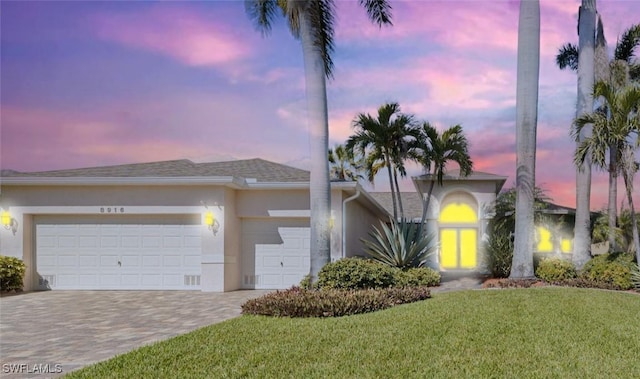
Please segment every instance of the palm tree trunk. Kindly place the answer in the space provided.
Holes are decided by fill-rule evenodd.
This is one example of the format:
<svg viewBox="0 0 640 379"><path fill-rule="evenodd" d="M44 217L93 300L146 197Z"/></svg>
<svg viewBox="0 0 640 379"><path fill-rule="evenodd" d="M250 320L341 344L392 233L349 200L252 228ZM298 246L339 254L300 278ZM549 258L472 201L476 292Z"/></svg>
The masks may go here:
<svg viewBox="0 0 640 379"><path fill-rule="evenodd" d="M433 189L435 185L435 180L432 180L429 187L428 193L426 197L426 199L422 199L423 203L422 215L421 220L418 231L418 235L421 235L426 221L427 212L429 207L432 193Z"/></svg>
<svg viewBox="0 0 640 379"><path fill-rule="evenodd" d="M579 12L579 23L578 27L579 35L578 85L577 116L593 111L593 100L592 93L594 82L594 53L596 18L596 0L583 0ZM574 231L573 264L580 270L590 257L590 247L591 243L590 230L590 203L591 181L591 158L587 155L585 161L577 168L576 177L576 211ZM578 140L578 144L591 135L591 126L583 128Z"/></svg>
<svg viewBox="0 0 640 379"><path fill-rule="evenodd" d="M534 227L535 165L539 74L540 54L540 7L539 0L520 1L518 38L517 92L516 97L516 142L517 146L516 191L516 208L514 252L510 278L529 278L534 276L533 267Z"/></svg>
<svg viewBox="0 0 640 379"><path fill-rule="evenodd" d="M391 194L392 198L393 207L394 215L394 221L397 221L398 217L397 205L395 192L393 180L392 170L390 160L388 157L388 154L385 154L385 159L389 177Z"/></svg>
<svg viewBox="0 0 640 379"><path fill-rule="evenodd" d="M608 225L609 229L608 231L609 251L612 252L617 250L615 234L617 219L617 181L618 177L617 172L617 146L613 143L609 148L609 187L608 210Z"/></svg>
<svg viewBox="0 0 640 379"><path fill-rule="evenodd" d="M635 171L635 159L633 151L629 148L624 152L622 164L623 168L622 172L626 190L627 198L630 207L633 241L635 248L637 262L640 264L640 238L638 228L633 201L633 175Z"/></svg>
<svg viewBox="0 0 640 379"><path fill-rule="evenodd" d="M397 175L397 171L394 167L393 173L393 177L396 190L397 201L398 205L400 218L404 218L404 214L402 202L401 195L398 183Z"/></svg>
<svg viewBox="0 0 640 379"><path fill-rule="evenodd" d="M330 261L330 229L329 225L330 213L330 189L328 156L328 121L326 87L326 78L323 59L318 48L314 44L312 33L311 24L308 18L308 12L302 10L300 20L300 33L304 60L307 106L310 137L310 157L311 161L310 180L310 230L311 234L310 253L310 272L312 284L317 281L317 275L321 268Z"/></svg>
<svg viewBox="0 0 640 379"><path fill-rule="evenodd" d="M632 190L632 179L625 173L623 173L623 176L626 188L627 199L630 207L632 228L633 232L633 240L635 248L637 262L640 262L640 239L635 212L633 201Z"/></svg>

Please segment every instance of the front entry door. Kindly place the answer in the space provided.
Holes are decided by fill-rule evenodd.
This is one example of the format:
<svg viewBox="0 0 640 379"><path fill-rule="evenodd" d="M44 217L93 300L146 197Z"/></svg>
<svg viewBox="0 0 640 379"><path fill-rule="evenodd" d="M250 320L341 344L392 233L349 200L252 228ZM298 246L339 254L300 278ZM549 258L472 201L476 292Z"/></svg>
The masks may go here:
<svg viewBox="0 0 640 379"><path fill-rule="evenodd" d="M442 269L472 269L476 268L477 262L477 228L441 228L440 233L440 264Z"/></svg>

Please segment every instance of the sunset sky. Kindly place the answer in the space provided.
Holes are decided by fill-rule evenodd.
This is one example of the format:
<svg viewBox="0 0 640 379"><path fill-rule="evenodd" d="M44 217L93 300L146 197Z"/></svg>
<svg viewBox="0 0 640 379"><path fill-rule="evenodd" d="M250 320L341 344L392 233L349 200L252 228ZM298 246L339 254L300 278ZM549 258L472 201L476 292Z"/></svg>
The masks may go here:
<svg viewBox="0 0 640 379"><path fill-rule="evenodd" d="M269 36L263 37L247 18L242 1L2 1L0 5L1 39L0 75L1 168L23 171L38 171L187 158L199 162L257 157L308 169L309 149L301 47L280 19ZM370 23L356 1L337 1L335 76L328 84L330 144L343 143L352 132L351 122L359 112L374 113L384 102L397 101L404 111L441 128L460 123L469 137L475 170L510 176L506 186L514 186L515 158L515 105L518 1L392 1L394 26L380 29ZM554 63L557 50L564 42L577 42L577 16L580 0L541 0L541 54L537 157L537 182L558 204L575 205L575 171L572 161L574 145L568 133L576 109L576 73L559 70ZM598 0L598 5L611 51L623 30L640 21L640 0ZM604 172L593 172L592 207L597 210L606 204L607 178ZM388 190L387 178L376 177L375 191ZM640 206L640 178L637 174L635 204ZM402 183L403 190L414 190L409 178ZM412 165L409 175L419 175L420 169ZM624 186L620 180L619 203L623 200Z"/></svg>

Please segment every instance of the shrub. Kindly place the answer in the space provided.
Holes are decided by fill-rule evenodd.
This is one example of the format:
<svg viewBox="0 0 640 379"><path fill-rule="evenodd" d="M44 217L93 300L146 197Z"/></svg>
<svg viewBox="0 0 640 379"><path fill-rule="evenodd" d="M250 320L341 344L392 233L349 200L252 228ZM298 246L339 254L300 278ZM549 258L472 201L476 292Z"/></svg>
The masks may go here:
<svg viewBox="0 0 640 379"><path fill-rule="evenodd" d="M632 283L635 288L635 289L640 291L640 269L639 265L635 265L632 270L631 273L631 279Z"/></svg>
<svg viewBox="0 0 640 379"><path fill-rule="evenodd" d="M508 233L494 232L490 234L488 242L485 245L485 254L484 256L485 264L492 277L497 278L507 278L510 274L513 256L513 252L514 248L513 243L513 238Z"/></svg>
<svg viewBox="0 0 640 379"><path fill-rule="evenodd" d="M283 317L336 317L371 312L388 308L396 305L423 300L431 297L429 288L423 287L347 290L339 289L315 290L307 290L294 287L283 291L277 291L248 301L242 305L242 313L247 314Z"/></svg>
<svg viewBox="0 0 640 379"><path fill-rule="evenodd" d="M613 253L611 254L605 254L597 256L588 261L580 274L580 278L586 279L596 282L601 282L613 285L617 288L624 290L628 290L632 287L631 276L631 271L633 267L633 255L625 253Z"/></svg>
<svg viewBox="0 0 640 379"><path fill-rule="evenodd" d="M21 290L23 287L23 280L26 267L23 261L14 257L4 256L0 256L0 290L4 291Z"/></svg>
<svg viewBox="0 0 640 379"><path fill-rule="evenodd" d="M318 288L329 289L352 289L375 288L383 288L393 286L395 282L395 270L391 267L374 261L358 258L344 258L325 265L318 274Z"/></svg>
<svg viewBox="0 0 640 379"><path fill-rule="evenodd" d="M536 276L545 281L550 283L556 281L575 278L577 275L575 268L571 262L560 258L543 258L538 265L536 272Z"/></svg>
<svg viewBox="0 0 640 379"><path fill-rule="evenodd" d="M440 284L441 276L439 272L427 267L420 267L418 268L412 268L405 271L398 269L395 274L395 286L399 287L416 286L437 286Z"/></svg>
<svg viewBox="0 0 640 379"><path fill-rule="evenodd" d="M434 243L435 236L432 234L426 235L422 235L421 231L417 224L403 219L399 222L395 220L391 219L390 226L381 221L381 230L374 226L372 231L369 234L372 240L361 239L365 246L365 251L373 259L387 265L404 269L423 266L429 256L435 252L436 246Z"/></svg>

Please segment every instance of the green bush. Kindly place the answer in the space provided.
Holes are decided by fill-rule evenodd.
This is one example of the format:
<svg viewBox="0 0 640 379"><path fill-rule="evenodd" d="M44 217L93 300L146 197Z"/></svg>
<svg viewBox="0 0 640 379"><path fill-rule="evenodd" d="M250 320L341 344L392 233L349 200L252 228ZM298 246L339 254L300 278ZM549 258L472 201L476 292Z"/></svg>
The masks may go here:
<svg viewBox="0 0 640 379"><path fill-rule="evenodd" d="M441 278L440 273L428 267L421 267L417 268L412 268L405 271L398 269L395 274L395 286L399 287L416 286L439 286Z"/></svg>
<svg viewBox="0 0 640 379"><path fill-rule="evenodd" d="M396 305L423 300L431 297L428 287L416 287L373 289L347 290L342 289L308 290L294 287L283 291L277 291L248 301L242 305L242 313L246 314L282 317L336 317L371 312L388 308Z"/></svg>
<svg viewBox="0 0 640 379"><path fill-rule="evenodd" d="M575 268L571 262L560 258L543 258L538 265L536 272L536 276L545 281L550 283L556 281L575 278L577 275Z"/></svg>
<svg viewBox="0 0 640 379"><path fill-rule="evenodd" d="M639 265L635 265L632 270L631 273L631 280L633 285L635 289L640 291L640 270Z"/></svg>
<svg viewBox="0 0 640 379"><path fill-rule="evenodd" d="M22 290L23 286L23 280L26 267L23 261L14 257L4 256L0 256L0 290L5 291Z"/></svg>
<svg viewBox="0 0 640 379"><path fill-rule="evenodd" d="M490 234L488 240L485 244L485 253L484 257L485 265L493 278L507 278L510 274L513 257L513 253L514 249L513 240L509 233L504 233L500 231L495 231Z"/></svg>
<svg viewBox="0 0 640 379"><path fill-rule="evenodd" d="M586 279L596 282L600 282L610 284L619 289L626 290L632 288L631 275L631 271L634 265L633 261L634 257L632 254L624 253L612 253L597 256L588 261L580 274L580 278Z"/></svg>
<svg viewBox="0 0 640 379"><path fill-rule="evenodd" d="M435 253L436 249L435 238L434 234L423 235L419 224L403 219L399 222L395 220L391 219L388 225L381 221L381 228L373 227L373 229L369 234L372 240L361 239L365 246L365 252L373 259L384 264L394 267L405 269L424 266L429 256Z"/></svg>
<svg viewBox="0 0 640 379"><path fill-rule="evenodd" d="M358 258L344 258L325 265L318 274L318 288L327 289L352 289L375 288L384 288L394 286L395 282L395 269L387 265L369 260Z"/></svg>

